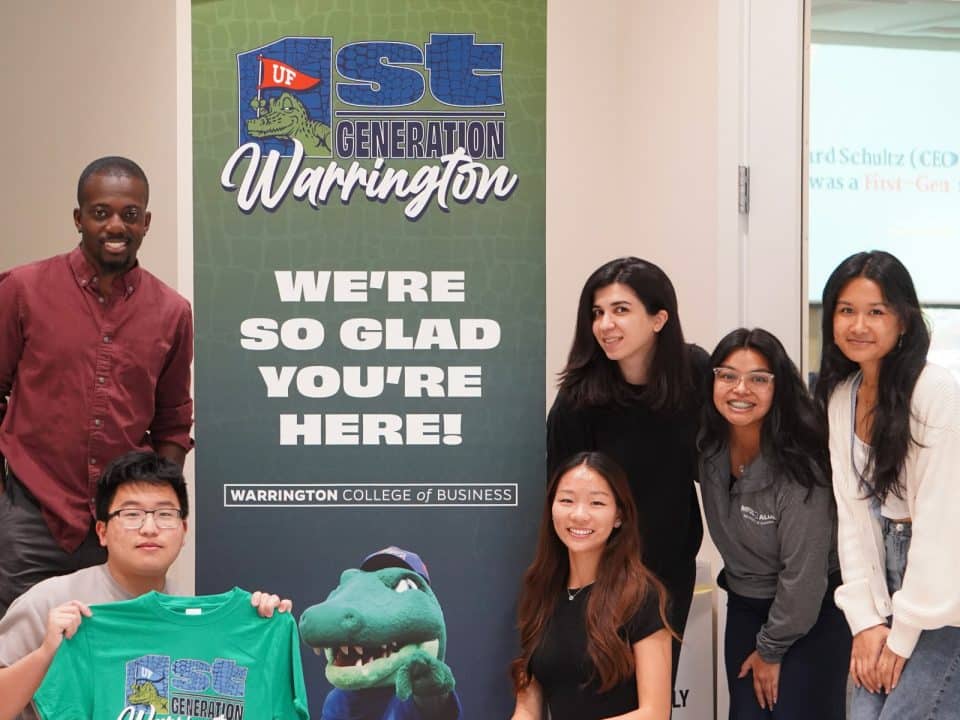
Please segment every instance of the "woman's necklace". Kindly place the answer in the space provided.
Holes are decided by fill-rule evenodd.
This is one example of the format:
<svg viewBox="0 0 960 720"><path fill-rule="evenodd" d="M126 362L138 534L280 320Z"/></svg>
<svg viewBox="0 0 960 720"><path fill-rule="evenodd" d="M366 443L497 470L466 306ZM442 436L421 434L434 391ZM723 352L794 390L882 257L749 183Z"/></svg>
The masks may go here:
<svg viewBox="0 0 960 720"><path fill-rule="evenodd" d="M752 462L754 458L750 458L741 463L736 463L735 468L735 473L738 478L740 478L744 476L748 465Z"/></svg>
<svg viewBox="0 0 960 720"><path fill-rule="evenodd" d="M757 450L744 452L737 449L731 449L730 454L730 459L731 471L739 478L744 476L747 468L756 458L759 453L758 448Z"/></svg>
<svg viewBox="0 0 960 720"><path fill-rule="evenodd" d="M575 589L575 590L567 588L568 601L573 601L577 596L579 594L585 589L586 585L583 586Z"/></svg>
<svg viewBox="0 0 960 720"><path fill-rule="evenodd" d="M874 412L877 404L877 395L876 388L866 389L862 383L857 390L855 408L855 433L862 439L871 437ZM868 440L863 441L869 444Z"/></svg>

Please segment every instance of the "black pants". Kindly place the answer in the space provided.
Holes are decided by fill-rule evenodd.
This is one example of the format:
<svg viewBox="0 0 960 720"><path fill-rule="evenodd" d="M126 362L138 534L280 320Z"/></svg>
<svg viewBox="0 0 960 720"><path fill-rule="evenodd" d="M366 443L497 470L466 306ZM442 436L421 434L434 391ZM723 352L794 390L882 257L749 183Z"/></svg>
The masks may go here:
<svg viewBox="0 0 960 720"><path fill-rule="evenodd" d="M14 600L36 583L51 577L65 574L106 561L106 550L100 545L91 521L90 531L81 546L74 553L66 553L52 537L37 501L9 470L6 474L4 491L0 494L0 618Z"/></svg>
<svg viewBox="0 0 960 720"><path fill-rule="evenodd" d="M846 690L852 636L843 614L834 604L833 591L840 577L831 578L816 622L809 632L793 644L784 657L780 667L778 700L772 711L761 709L756 699L751 675L737 679L741 665L756 648L756 636L766 619L773 600L750 598L728 591L727 614L725 633L725 662L730 700L729 720L842 720L845 716Z"/></svg>

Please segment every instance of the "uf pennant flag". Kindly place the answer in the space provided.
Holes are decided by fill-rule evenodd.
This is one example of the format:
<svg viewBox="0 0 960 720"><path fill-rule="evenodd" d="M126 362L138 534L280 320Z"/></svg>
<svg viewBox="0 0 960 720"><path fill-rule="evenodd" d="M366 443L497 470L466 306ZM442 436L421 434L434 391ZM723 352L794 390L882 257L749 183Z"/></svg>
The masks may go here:
<svg viewBox="0 0 960 720"><path fill-rule="evenodd" d="M309 89L320 83L321 79L310 76L283 62L261 56L257 57L261 65L261 79L257 89L274 88L283 88L300 91Z"/></svg>

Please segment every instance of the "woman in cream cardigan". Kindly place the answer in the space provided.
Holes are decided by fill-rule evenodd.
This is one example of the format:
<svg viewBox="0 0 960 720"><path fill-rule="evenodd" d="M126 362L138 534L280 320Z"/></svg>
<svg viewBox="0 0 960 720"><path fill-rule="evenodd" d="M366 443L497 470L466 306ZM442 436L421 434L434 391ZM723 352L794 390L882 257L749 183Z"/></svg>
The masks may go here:
<svg viewBox="0 0 960 720"><path fill-rule="evenodd" d="M856 687L851 708L851 719L960 718L960 497L960 389L949 372L925 361L930 340L912 281L905 267L890 253L875 251L855 254L841 263L828 279L823 295L823 347L816 396L828 413L833 484L838 506L838 546L843 580L834 597L844 612L854 637L849 670Z"/></svg>

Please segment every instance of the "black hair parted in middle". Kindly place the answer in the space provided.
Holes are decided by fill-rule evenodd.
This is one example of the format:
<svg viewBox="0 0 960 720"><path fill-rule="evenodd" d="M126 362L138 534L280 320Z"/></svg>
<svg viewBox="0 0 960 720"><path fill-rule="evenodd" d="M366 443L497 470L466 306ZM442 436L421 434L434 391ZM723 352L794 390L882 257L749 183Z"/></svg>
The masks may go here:
<svg viewBox="0 0 960 720"><path fill-rule="evenodd" d="M737 350L751 350L765 357L774 376L772 404L761 426L761 452L765 461L772 469L809 490L816 485L828 485L831 475L826 425L799 372L780 341L771 333L763 329L737 328L721 339L710 357L711 367L722 366L725 360ZM712 399L704 404L698 447L705 456L716 455L728 446L729 426L715 406Z"/></svg>
<svg viewBox="0 0 960 720"><path fill-rule="evenodd" d="M596 291L613 284L622 284L630 288L641 302L650 316L664 309L668 319L657 336L649 374L649 383L637 392L653 410L679 411L695 395L696 385L679 317L676 292L671 281L663 270L651 262L634 257L623 257L608 262L593 272L584 284L578 303L575 334L566 365L560 375L560 389L568 394L575 406L594 406L622 404L632 399L629 387L625 387L618 363L607 358L593 334L593 308Z"/></svg>
<svg viewBox="0 0 960 720"><path fill-rule="evenodd" d="M833 324L839 296L848 283L857 277L873 281L880 289L884 300L902 324L902 335L897 345L881 360L876 403L873 417L870 458L864 475L872 477L870 483L861 478L861 489L883 501L889 491L902 498L904 493L899 480L912 439L910 429L910 402L918 379L926 364L930 341L930 336L912 279L906 267L893 255L887 252L874 250L854 254L844 260L830 275L823 291L822 310L822 346L820 372L815 388L815 396L819 405L825 410L831 395L838 385L858 370L857 364L846 357L834 341Z"/></svg>

